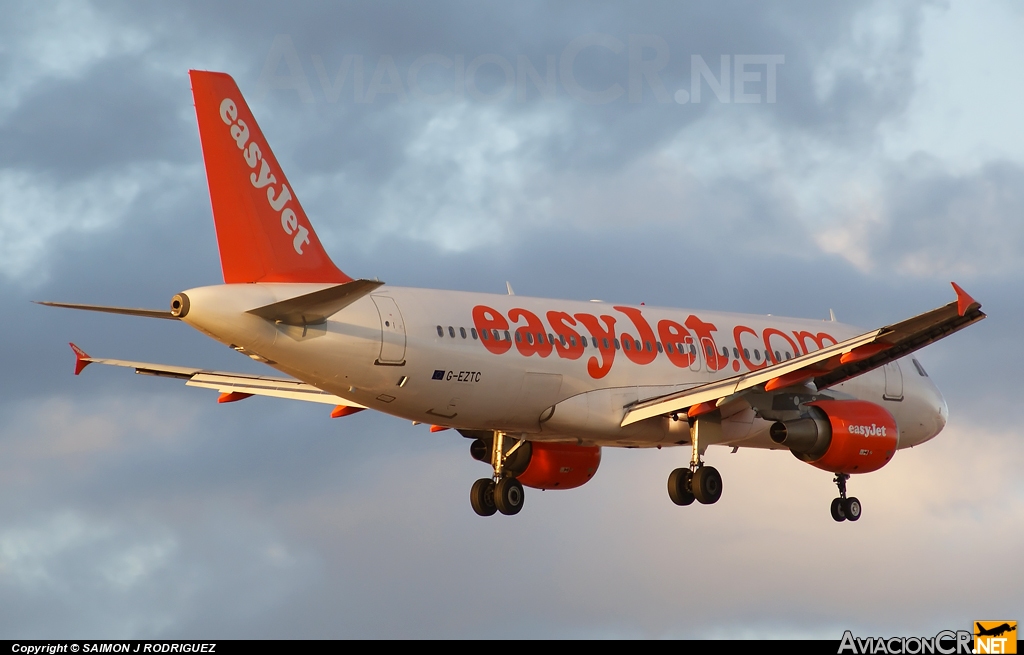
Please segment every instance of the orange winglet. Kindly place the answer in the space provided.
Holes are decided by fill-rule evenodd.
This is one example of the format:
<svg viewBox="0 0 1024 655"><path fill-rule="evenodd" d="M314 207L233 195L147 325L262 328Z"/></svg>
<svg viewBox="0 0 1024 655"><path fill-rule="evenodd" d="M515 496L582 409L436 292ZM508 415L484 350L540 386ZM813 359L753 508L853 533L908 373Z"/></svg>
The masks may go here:
<svg viewBox="0 0 1024 655"><path fill-rule="evenodd" d="M687 413L688 417L692 418L709 413L717 409L716 401L707 401L690 407Z"/></svg>
<svg viewBox="0 0 1024 655"><path fill-rule="evenodd" d="M843 354L840 358L841 364L848 364L858 362L871 357L881 352L890 348L891 344L876 342L863 345Z"/></svg>
<svg viewBox="0 0 1024 655"><path fill-rule="evenodd" d="M331 418L338 418L348 416L364 410L366 408L342 405L338 405L331 411Z"/></svg>
<svg viewBox="0 0 1024 655"><path fill-rule="evenodd" d="M89 355L76 345L73 343L68 343L73 350L76 356L76 363L74 373L75 376L79 375L84 368L91 363Z"/></svg>
<svg viewBox="0 0 1024 655"><path fill-rule="evenodd" d="M817 371L805 368L779 376L768 381L765 386L765 391L771 391L799 384L815 377Z"/></svg>
<svg viewBox="0 0 1024 655"><path fill-rule="evenodd" d="M950 282L957 295L957 308L960 316L964 316L974 304L980 307L980 303L978 303L958 285L954 282Z"/></svg>
<svg viewBox="0 0 1024 655"><path fill-rule="evenodd" d="M433 432L438 432L450 429L449 427L440 426L436 425L431 425L430 430L430 432L435 433Z"/></svg>
<svg viewBox="0 0 1024 655"><path fill-rule="evenodd" d="M227 403L234 402L251 397L253 394L241 392L230 392L228 393L221 393L218 398L218 403Z"/></svg>

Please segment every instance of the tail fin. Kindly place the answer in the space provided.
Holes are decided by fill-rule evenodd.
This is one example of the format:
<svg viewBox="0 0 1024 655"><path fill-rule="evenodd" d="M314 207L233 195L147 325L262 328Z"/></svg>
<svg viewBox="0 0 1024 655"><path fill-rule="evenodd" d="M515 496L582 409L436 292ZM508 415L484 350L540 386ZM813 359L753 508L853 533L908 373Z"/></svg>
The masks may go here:
<svg viewBox="0 0 1024 655"><path fill-rule="evenodd" d="M336 267L327 255L233 79L228 74L192 70L190 75L225 283L272 282L344 283L352 279Z"/></svg>

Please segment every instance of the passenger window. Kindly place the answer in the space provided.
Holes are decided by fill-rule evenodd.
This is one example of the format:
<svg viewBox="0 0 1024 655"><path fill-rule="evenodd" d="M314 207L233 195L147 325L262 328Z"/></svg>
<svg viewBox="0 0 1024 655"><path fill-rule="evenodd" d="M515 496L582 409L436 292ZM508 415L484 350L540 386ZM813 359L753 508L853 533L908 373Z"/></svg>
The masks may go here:
<svg viewBox="0 0 1024 655"><path fill-rule="evenodd" d="M670 343L666 343L665 346L666 351L670 354L673 354L673 345Z"/></svg>
<svg viewBox="0 0 1024 655"><path fill-rule="evenodd" d="M507 341L511 341L511 337L509 331L507 330L504 331L505 340ZM518 333L517 335L517 341L518 339Z"/></svg>
<svg viewBox="0 0 1024 655"><path fill-rule="evenodd" d="M785 354L785 358L786 360L790 360L792 358L790 353L787 351L783 354Z"/></svg>
<svg viewBox="0 0 1024 655"><path fill-rule="evenodd" d="M776 362L781 361L781 357L780 356L779 351L774 351L775 359Z"/></svg>
<svg viewBox="0 0 1024 655"><path fill-rule="evenodd" d="M627 351L631 350L630 345L630 341L628 340L623 340L623 349Z"/></svg>
<svg viewBox="0 0 1024 655"><path fill-rule="evenodd" d="M475 340L479 339L478 338L478 334L475 328L471 328L470 330L472 338Z"/></svg>
<svg viewBox="0 0 1024 655"><path fill-rule="evenodd" d="M733 350L733 355L734 359L739 359L739 354L738 349L734 347Z"/></svg>
<svg viewBox="0 0 1024 655"><path fill-rule="evenodd" d="M656 342L657 349L659 353L662 353L663 351L663 347L661 342Z"/></svg>
<svg viewBox="0 0 1024 655"><path fill-rule="evenodd" d="M537 341L540 345L545 343L545 338L543 333L537 333Z"/></svg>
<svg viewBox="0 0 1024 655"><path fill-rule="evenodd" d="M760 352L757 348L753 351L754 353L754 357L756 362L760 362L761 357Z"/></svg>
<svg viewBox="0 0 1024 655"><path fill-rule="evenodd" d="M652 351L652 347L650 342L649 341L645 341L645 347L646 351L650 352Z"/></svg>
<svg viewBox="0 0 1024 655"><path fill-rule="evenodd" d="M609 343L607 338L603 338L602 341L604 349L609 349Z"/></svg>
<svg viewBox="0 0 1024 655"><path fill-rule="evenodd" d="M750 358L750 354L749 349L745 348L743 349L744 357L745 359L749 360Z"/></svg>
<svg viewBox="0 0 1024 655"><path fill-rule="evenodd" d="M728 348L723 346L722 351L722 356L728 358L729 355Z"/></svg>
<svg viewBox="0 0 1024 655"><path fill-rule="evenodd" d="M443 337L444 336L444 332L442 326L438 325L437 328L437 332L439 337Z"/></svg>
<svg viewBox="0 0 1024 655"><path fill-rule="evenodd" d="M489 340L489 332L486 330L482 330L480 333L481 338L484 340Z"/></svg>
<svg viewBox="0 0 1024 655"><path fill-rule="evenodd" d="M501 339L499 331L497 329L493 329L492 332L493 337L495 341L500 341ZM507 333L506 331L506 335L507 337Z"/></svg>
<svg viewBox="0 0 1024 655"><path fill-rule="evenodd" d="M515 339L517 343L521 343L522 342L521 333L517 331L515 334ZM532 336L531 338L531 344L532 342Z"/></svg>
<svg viewBox="0 0 1024 655"><path fill-rule="evenodd" d="M615 348L617 350L621 349L620 348L620 343L618 339L616 338L613 339Z"/></svg>
<svg viewBox="0 0 1024 655"><path fill-rule="evenodd" d="M569 342L572 347L575 347L577 344L575 337L570 336ZM564 347L565 343L565 339L563 335L561 338Z"/></svg>
<svg viewBox="0 0 1024 655"><path fill-rule="evenodd" d="M705 344L705 348L706 356L709 358L713 356L714 352L711 345L707 344Z"/></svg>
<svg viewBox="0 0 1024 655"><path fill-rule="evenodd" d="M454 338L455 336L455 332L453 327L449 325L448 330L449 334L451 338Z"/></svg>
<svg viewBox="0 0 1024 655"><path fill-rule="evenodd" d="M460 327L459 331L462 338L465 339L467 338L467 334L465 329L464 327Z"/></svg>
<svg viewBox="0 0 1024 655"><path fill-rule="evenodd" d="M584 348L588 347L588 343L586 338L585 336L581 336L580 338L582 345ZM596 341L595 344L596 346Z"/></svg>

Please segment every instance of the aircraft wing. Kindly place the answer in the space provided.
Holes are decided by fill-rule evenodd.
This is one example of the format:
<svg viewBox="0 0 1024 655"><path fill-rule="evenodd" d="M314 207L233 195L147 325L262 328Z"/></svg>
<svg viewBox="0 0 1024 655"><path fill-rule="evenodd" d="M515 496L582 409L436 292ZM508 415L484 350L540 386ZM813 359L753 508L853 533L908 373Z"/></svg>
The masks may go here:
<svg viewBox="0 0 1024 655"><path fill-rule="evenodd" d="M339 415L352 413L365 407L324 391L314 386L294 379L215 371L186 367L91 357L72 342L76 357L75 375L79 374L88 365L94 363L135 369L136 374L182 379L189 386L212 389L220 392L219 402L230 402L257 395L321 403L352 409L348 412L342 411Z"/></svg>
<svg viewBox="0 0 1024 655"><path fill-rule="evenodd" d="M691 417L713 410L744 391L756 389L770 392L779 389L811 382L819 389L824 389L896 360L985 318L980 305L957 285L952 283L958 299L943 306L909 319L865 333L831 346L771 366L633 404L628 408L620 425L624 426L654 417L685 411Z"/></svg>

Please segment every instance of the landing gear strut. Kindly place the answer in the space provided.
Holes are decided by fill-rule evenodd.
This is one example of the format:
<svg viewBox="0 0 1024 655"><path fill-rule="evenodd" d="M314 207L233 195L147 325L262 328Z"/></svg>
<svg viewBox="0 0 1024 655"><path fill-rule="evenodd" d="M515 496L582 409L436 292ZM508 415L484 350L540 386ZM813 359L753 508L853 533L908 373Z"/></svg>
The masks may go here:
<svg viewBox="0 0 1024 655"><path fill-rule="evenodd" d="M691 505L695 499L702 504L713 504L718 501L721 496L723 487L721 475L714 467L705 466L701 458L702 452L700 445L700 438L701 426L705 423L700 419L696 419L691 427L692 454L689 468L680 468L673 470L668 479L668 492L671 500L676 504L682 506Z"/></svg>
<svg viewBox="0 0 1024 655"><path fill-rule="evenodd" d="M522 508L524 500L524 490L522 484L505 470L505 463L526 441L519 440L505 452L504 445L504 433L495 431L491 449L490 459L494 472L492 477L477 480L471 488L471 504L475 512L481 516L490 516L497 512L506 515L516 515Z"/></svg>
<svg viewBox="0 0 1024 655"><path fill-rule="evenodd" d="M862 512L862 508L859 500L855 497L847 497L846 481L850 478L849 474L841 473L837 473L834 481L837 485L839 490L840 496L832 501L831 506L831 515L835 521L840 522L847 520L851 521L855 521L859 519Z"/></svg>

